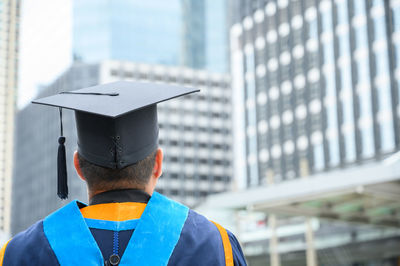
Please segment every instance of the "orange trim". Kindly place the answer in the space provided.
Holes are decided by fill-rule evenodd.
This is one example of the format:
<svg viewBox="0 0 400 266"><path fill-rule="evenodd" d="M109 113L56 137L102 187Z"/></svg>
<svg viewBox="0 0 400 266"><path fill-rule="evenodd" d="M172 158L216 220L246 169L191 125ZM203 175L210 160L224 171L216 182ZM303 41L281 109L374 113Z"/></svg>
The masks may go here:
<svg viewBox="0 0 400 266"><path fill-rule="evenodd" d="M11 239L5 244L4 244L0 251L0 266L4 265L3 264L3 261L6 249L7 246Z"/></svg>
<svg viewBox="0 0 400 266"><path fill-rule="evenodd" d="M93 205L85 207L80 210L84 218L103 220L114 221L123 221L135 219L139 219L141 216L147 204L143 203L129 202L125 202L123 203L110 203Z"/></svg>
<svg viewBox="0 0 400 266"><path fill-rule="evenodd" d="M224 249L226 266L234 266L233 258L232 249L228 234L226 230L221 226L215 222L212 221L219 231L222 239Z"/></svg>

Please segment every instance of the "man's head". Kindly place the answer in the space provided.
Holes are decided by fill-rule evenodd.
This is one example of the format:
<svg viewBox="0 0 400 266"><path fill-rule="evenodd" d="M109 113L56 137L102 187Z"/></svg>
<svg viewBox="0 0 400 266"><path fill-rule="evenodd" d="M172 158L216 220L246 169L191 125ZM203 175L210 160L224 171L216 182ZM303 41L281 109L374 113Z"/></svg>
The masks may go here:
<svg viewBox="0 0 400 266"><path fill-rule="evenodd" d="M74 165L79 176L87 183L89 194L89 198L98 193L115 189L125 189L134 188L143 190L152 195L157 181L162 172L162 164L163 154L161 149L157 149L150 154L144 159L126 167L121 169L114 169L102 167L92 163L83 158L78 152L75 152L74 157Z"/></svg>
<svg viewBox="0 0 400 266"><path fill-rule="evenodd" d="M65 146L65 137L63 136L62 113L63 108L74 110L75 114L77 133L77 139L79 154L88 161L99 167L88 166L82 159L80 165L77 153L74 160L79 175L85 180L87 174L88 178L89 193L96 189L127 187L143 187L143 177L137 178L135 173L148 173L142 170L109 170L103 168L116 169L123 169L134 164L142 165L139 162L157 149L159 132L157 113L157 104L178 97L199 91L194 88L163 84L142 82L119 81L71 91L63 91L58 94L36 100L33 103L58 107L60 114L60 130L59 147L57 155L57 174L58 180L57 193L62 200L68 197ZM154 167L150 177L149 184L154 184L161 172L162 153L159 149L155 154ZM133 182L127 182L129 176L137 179ZM152 193L152 189L148 186L145 190ZM98 184L94 180L103 180ZM92 169L82 171L81 168ZM113 181L107 183L107 178ZM142 163L147 166L151 163Z"/></svg>

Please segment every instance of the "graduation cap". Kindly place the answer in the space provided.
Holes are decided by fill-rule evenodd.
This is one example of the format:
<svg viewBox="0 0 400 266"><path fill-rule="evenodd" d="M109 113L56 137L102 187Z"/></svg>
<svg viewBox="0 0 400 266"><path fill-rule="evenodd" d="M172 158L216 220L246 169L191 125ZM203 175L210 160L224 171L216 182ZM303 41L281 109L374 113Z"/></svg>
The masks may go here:
<svg viewBox="0 0 400 266"><path fill-rule="evenodd" d="M172 85L138 82L119 81L72 91L68 91L32 101L32 103L58 107L60 115L60 132L58 154L58 196L62 199L66 199L68 195L66 161L62 121L62 108L74 110L76 119L78 142L78 152L83 158L92 163L107 168L120 169L144 159L156 149L158 145L157 103L195 92L200 91L193 88Z"/></svg>

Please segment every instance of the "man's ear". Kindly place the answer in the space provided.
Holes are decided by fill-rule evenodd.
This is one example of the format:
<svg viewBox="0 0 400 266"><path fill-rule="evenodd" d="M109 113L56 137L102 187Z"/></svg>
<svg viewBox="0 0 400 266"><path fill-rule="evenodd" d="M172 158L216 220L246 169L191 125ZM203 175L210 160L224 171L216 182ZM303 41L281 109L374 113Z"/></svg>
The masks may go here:
<svg viewBox="0 0 400 266"><path fill-rule="evenodd" d="M157 178L161 176L162 172L163 154L162 149L160 148L158 148L156 152L154 168L153 169L153 176Z"/></svg>
<svg viewBox="0 0 400 266"><path fill-rule="evenodd" d="M78 175L83 181L86 181L85 177L84 177L79 164L78 153L76 150L74 153L73 159L75 168Z"/></svg>

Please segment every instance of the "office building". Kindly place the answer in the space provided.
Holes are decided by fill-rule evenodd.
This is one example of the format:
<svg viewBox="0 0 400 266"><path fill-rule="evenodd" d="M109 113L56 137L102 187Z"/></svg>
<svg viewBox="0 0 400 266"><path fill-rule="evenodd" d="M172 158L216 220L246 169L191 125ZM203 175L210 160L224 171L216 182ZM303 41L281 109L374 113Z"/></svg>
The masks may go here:
<svg viewBox="0 0 400 266"><path fill-rule="evenodd" d="M164 1L160 0L142 1L138 0L122 1L99 0L79 1L74 0L73 3L73 55L75 60L79 60L88 63L97 63L103 60L124 60L143 63L175 65L179 65L181 17L181 13L179 0Z"/></svg>
<svg viewBox="0 0 400 266"><path fill-rule="evenodd" d="M303 263L309 265L351 265L393 265L399 253L389 253L399 242L398 232L381 237L386 234L377 229L353 227L347 224L335 228L326 222L326 218L369 225L394 227L399 223L398 208L394 195L400 193L398 177L392 176L391 183L374 183L373 192L364 190L367 186L369 178L378 180L386 174L392 163L384 160L400 150L399 105L400 65L400 1L369 0L365 1L349 0L259 0L247 1L241 0L236 2L234 16L237 20L231 29L231 62L235 131L235 172L240 178L242 188L248 188L254 196L257 189L265 189L264 193L271 195L280 191L305 192L296 199L288 197L275 204L272 198L261 203L259 209L267 213L281 213L292 216L322 217L321 226L313 225L310 219L300 219L305 227L300 234L279 234L287 224L296 225L285 219L278 221L276 217L268 216L268 226L272 230L269 247L271 265L280 265L278 253L283 264L288 266L290 259L297 266L295 257L304 256ZM359 184L345 192L343 188L335 187L336 199L330 194L321 192L323 186L334 188L336 182L344 184L347 177L347 184ZM349 242L335 242L334 235L346 232ZM339 256L348 256L345 260L327 263L329 256L334 257L339 248ZM362 251L362 247L369 250L388 250L387 254ZM378 174L358 181L360 174ZM360 240L364 232L377 237ZM330 242L330 251L320 242L324 239ZM266 256L258 248L252 256ZM303 249L296 247L296 243L303 243ZM357 168L370 170L357 172ZM341 213L347 208L351 213ZM385 212L393 214L384 217ZM310 213L313 208L319 209Z"/></svg>
<svg viewBox="0 0 400 266"><path fill-rule="evenodd" d="M190 206L194 206L209 194L228 190L231 185L232 168L231 163L231 108L230 101L231 93L229 76L224 74L216 74L184 68L132 63L124 61L105 61L98 64L76 63L50 85L42 89L38 97L42 97L64 91L74 90L98 84L122 80L150 82L160 82L198 87L202 92L157 105L159 106L160 146L164 151L164 170L157 187L158 191ZM19 112L17 120L17 138L15 174L13 186L13 197L12 232L16 233L26 228L35 221L42 218L65 203L56 197L56 168L57 140L60 133L60 126L58 110L39 105L30 105ZM76 146L76 137L74 116L72 111L64 110L63 115L64 135L66 139L66 147L70 194L69 199L79 199L87 203L86 186L76 175L72 165L72 156Z"/></svg>
<svg viewBox="0 0 400 266"><path fill-rule="evenodd" d="M267 173L272 171L275 183L301 176L302 168L314 173L384 158L400 149L399 118L400 113L399 96L400 67L398 63L400 55L399 1L354 1L348 0L328 1L266 1L265 6L250 5L261 1L242 1L242 21L232 28L232 64L235 89L245 88L241 98L245 105L245 147L247 175L246 186L255 186L267 183Z"/></svg>
<svg viewBox="0 0 400 266"><path fill-rule="evenodd" d="M228 69L228 32L226 8L226 0L215 1L209 0L173 0L169 1L157 0L144 1L136 0L123 1L97 0L73 1L73 52L74 60L89 63L95 63L105 60L123 60L141 63L172 65L180 65L196 69L205 69L212 72L226 73Z"/></svg>
<svg viewBox="0 0 400 266"><path fill-rule="evenodd" d="M224 73L228 71L229 54L228 47L228 21L229 17L228 8L228 4L226 0L212 1L214 0L181 0L182 10L182 54L181 56L183 65L195 69L206 69L210 71Z"/></svg>
<svg viewBox="0 0 400 266"><path fill-rule="evenodd" d="M19 13L20 15L20 1L16 0L0 1L0 109L0 191L0 230L8 234L10 231L11 185L13 161L13 146L14 114L16 102L17 89L18 63Z"/></svg>

